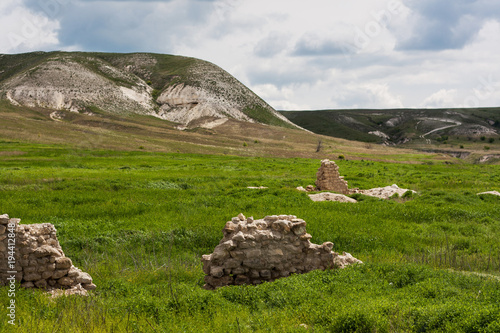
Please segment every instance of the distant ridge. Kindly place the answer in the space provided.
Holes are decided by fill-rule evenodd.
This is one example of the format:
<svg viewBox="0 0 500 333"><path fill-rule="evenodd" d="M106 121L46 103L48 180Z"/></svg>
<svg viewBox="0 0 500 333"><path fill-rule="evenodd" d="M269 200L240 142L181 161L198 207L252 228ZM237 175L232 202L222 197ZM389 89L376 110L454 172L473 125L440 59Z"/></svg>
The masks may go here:
<svg viewBox="0 0 500 333"><path fill-rule="evenodd" d="M358 141L391 144L403 144L415 141L419 142L444 141L446 137L451 136L464 140L483 138L498 138L500 129L500 106L499 108L425 109L392 109L380 110L376 109L299 111L280 111L283 115L296 124L315 133L335 137Z"/></svg>
<svg viewBox="0 0 500 333"><path fill-rule="evenodd" d="M181 124L183 127L198 126L208 123L214 126L225 119L232 119L291 128L298 128L231 75L216 65L199 59L179 56L147 53L118 54L112 53L65 52L34 52L25 54L7 55L0 55L0 98L7 99L12 105L71 111L90 115L95 113L134 114L150 115Z"/></svg>

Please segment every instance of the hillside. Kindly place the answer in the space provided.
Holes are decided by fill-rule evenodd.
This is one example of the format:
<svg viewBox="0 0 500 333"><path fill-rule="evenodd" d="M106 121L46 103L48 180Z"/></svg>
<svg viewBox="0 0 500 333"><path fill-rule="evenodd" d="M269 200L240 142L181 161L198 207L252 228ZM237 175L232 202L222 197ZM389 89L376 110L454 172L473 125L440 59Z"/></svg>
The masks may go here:
<svg viewBox="0 0 500 333"><path fill-rule="evenodd" d="M495 139L499 137L500 121L500 108L480 108L478 109L400 109L378 110L333 110L311 111L280 111L283 115L296 124L316 133L345 139L376 143L416 145L442 143L446 141L451 142L452 138L457 142L472 142L491 138Z"/></svg>
<svg viewBox="0 0 500 333"><path fill-rule="evenodd" d="M34 107L92 115L99 113L150 115L179 124L184 127L201 126L205 124L218 124L230 119L292 128L296 127L231 75L217 66L208 62L193 58L169 55L140 53L126 54L67 52L36 52L16 55L0 55L0 97L17 106ZM54 112L53 117L61 117L62 113Z"/></svg>

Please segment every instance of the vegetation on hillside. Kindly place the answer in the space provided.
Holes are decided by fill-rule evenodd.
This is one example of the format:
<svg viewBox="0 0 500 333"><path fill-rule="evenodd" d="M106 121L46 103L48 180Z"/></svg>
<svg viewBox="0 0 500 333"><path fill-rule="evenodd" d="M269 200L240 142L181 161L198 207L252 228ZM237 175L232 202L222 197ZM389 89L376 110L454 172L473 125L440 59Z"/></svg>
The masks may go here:
<svg viewBox="0 0 500 333"><path fill-rule="evenodd" d="M366 142L372 142L398 144L408 143L407 145L429 144L429 140L434 144L449 144L446 148L452 148L451 144L470 143L477 140L483 136L490 138L499 138L498 132L500 128L500 108L471 108L469 109L392 109L376 110L364 109L305 111L281 111L281 113L294 123L315 133L341 138ZM387 138L368 133L377 131L386 134ZM438 140L444 136L449 137L449 140ZM429 132L439 128L444 129L430 133Z"/></svg>

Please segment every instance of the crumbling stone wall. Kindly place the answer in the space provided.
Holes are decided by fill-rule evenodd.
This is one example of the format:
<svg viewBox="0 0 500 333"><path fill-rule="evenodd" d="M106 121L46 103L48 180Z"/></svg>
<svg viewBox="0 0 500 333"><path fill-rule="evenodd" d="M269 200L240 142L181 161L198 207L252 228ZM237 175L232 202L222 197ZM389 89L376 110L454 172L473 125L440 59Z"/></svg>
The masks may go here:
<svg viewBox="0 0 500 333"><path fill-rule="evenodd" d="M80 285L86 290L92 290L96 288L90 275L73 266L71 259L66 257L57 239L55 227L50 223L27 225L19 225L20 219L11 218L6 214L0 216L0 285L7 285L13 277L26 288L67 289Z"/></svg>
<svg viewBox="0 0 500 333"><path fill-rule="evenodd" d="M340 176L338 169L339 169L335 162L326 159L321 161L321 165L317 172L317 176L316 187L318 191L331 191L343 194L349 194L348 183L344 179L344 177Z"/></svg>
<svg viewBox="0 0 500 333"><path fill-rule="evenodd" d="M323 270L329 268L342 268L350 264L362 262L347 253L339 254L332 251L333 243L327 241L321 245L311 243L310 240L312 236L306 232L306 222L292 215L267 216L263 219L255 220L251 217L247 219L241 214L227 222L223 230L224 236L211 255L202 255L203 269L205 273L205 289L213 289L223 286L231 285L256 284L288 276L293 273L299 274L319 269Z"/></svg>

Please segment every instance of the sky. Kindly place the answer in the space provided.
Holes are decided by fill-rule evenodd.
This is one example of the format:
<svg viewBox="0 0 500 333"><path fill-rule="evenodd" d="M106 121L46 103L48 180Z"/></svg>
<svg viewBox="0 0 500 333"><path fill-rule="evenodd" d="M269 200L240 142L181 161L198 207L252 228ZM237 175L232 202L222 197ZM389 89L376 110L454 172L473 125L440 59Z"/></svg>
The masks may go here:
<svg viewBox="0 0 500 333"><path fill-rule="evenodd" d="M36 51L52 51L151 52L191 56L212 62L229 72L278 110L314 110L318 109L480 107L500 106L500 1L494 0L300 0L142 0L0 0L0 52L9 54Z"/></svg>

